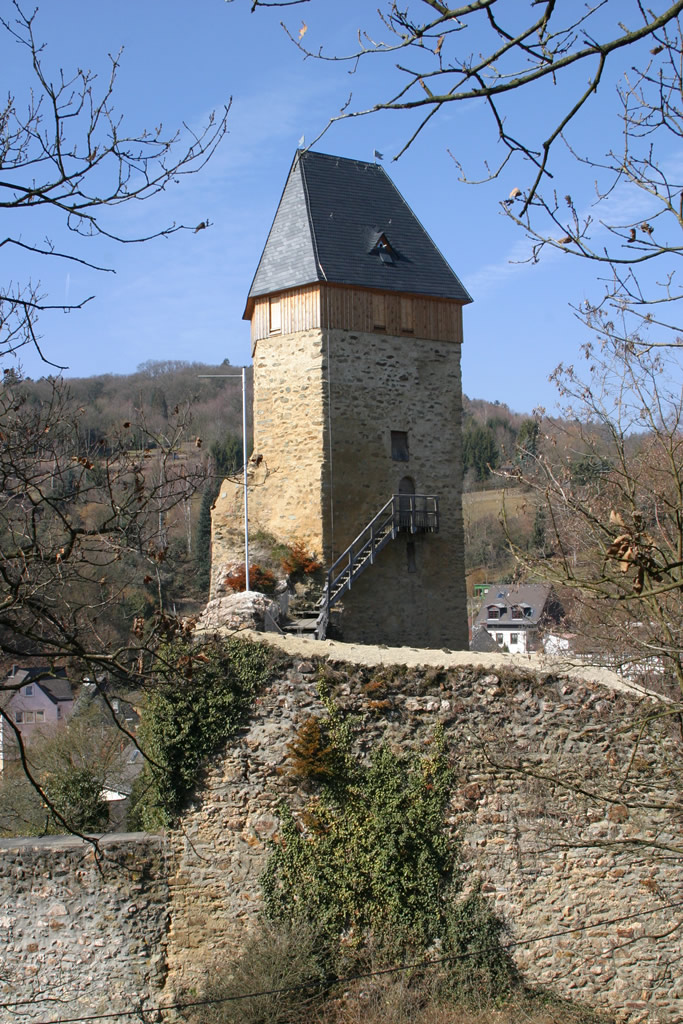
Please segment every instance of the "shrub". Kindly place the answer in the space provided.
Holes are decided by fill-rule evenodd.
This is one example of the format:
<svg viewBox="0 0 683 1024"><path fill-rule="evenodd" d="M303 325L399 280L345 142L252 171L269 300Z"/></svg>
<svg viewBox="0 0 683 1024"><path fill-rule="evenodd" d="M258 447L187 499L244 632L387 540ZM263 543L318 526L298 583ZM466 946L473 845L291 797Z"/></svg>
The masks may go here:
<svg viewBox="0 0 683 1024"><path fill-rule="evenodd" d="M285 573L290 576L294 576L311 575L322 569L322 564L312 555L307 550L302 541L295 541L287 550L281 561L282 568Z"/></svg>
<svg viewBox="0 0 683 1024"><path fill-rule="evenodd" d="M328 950L315 929L304 925L291 926L262 922L259 928L246 938L238 955L226 963L222 963L202 995L207 1004L193 1010L190 1019L198 1024L291 1024L311 1021L314 1005L320 1002L327 986L328 964ZM251 996L262 991L265 995Z"/></svg>
<svg viewBox="0 0 683 1024"><path fill-rule="evenodd" d="M454 904L447 916L442 945L445 954L452 957L447 966L447 988L459 1002L475 1003L499 1001L508 994L513 986L518 982L517 973L511 957L503 947L501 942L505 929L503 922L493 911L489 902L481 893L480 881L468 895Z"/></svg>
<svg viewBox="0 0 683 1024"><path fill-rule="evenodd" d="M250 565L249 575L250 579L250 589L266 594L273 594L277 585L277 580L273 572L258 565L259 564ZM246 590L246 574L245 565L242 564L231 571L225 578L225 585L234 592L242 592Z"/></svg>
<svg viewBox="0 0 683 1024"><path fill-rule="evenodd" d="M310 716L300 727L294 737L287 745L287 766L290 774L305 781L321 782L333 779L337 765L336 748L318 717Z"/></svg>
<svg viewBox="0 0 683 1024"><path fill-rule="evenodd" d="M103 779L103 772L99 769L83 765L70 765L48 778L46 790L56 809L66 820L71 828L81 832L88 831L98 832L106 828L109 818L109 805L102 795Z"/></svg>

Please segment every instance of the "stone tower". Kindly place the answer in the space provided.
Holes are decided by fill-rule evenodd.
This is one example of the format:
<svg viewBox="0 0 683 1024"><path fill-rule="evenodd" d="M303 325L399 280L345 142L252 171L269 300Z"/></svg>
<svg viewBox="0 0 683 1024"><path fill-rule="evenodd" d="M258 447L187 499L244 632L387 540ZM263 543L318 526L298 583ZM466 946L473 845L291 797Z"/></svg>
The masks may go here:
<svg viewBox="0 0 683 1024"><path fill-rule="evenodd" d="M330 567L367 526L367 545L357 544L334 571L344 571L334 617L345 641L431 647L468 647L462 519L461 376L462 308L471 298L381 166L308 151L296 153L248 298L244 317L250 320L254 369L254 449L250 473L250 529L267 531L285 544L300 540ZM224 488L214 510L214 530L234 509L235 494Z"/></svg>

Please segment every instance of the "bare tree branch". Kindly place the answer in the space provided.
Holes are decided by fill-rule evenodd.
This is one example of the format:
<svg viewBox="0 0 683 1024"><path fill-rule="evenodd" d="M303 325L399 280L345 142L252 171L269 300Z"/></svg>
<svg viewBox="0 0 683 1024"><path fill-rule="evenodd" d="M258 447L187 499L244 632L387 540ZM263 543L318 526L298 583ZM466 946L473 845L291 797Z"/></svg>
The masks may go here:
<svg viewBox="0 0 683 1024"><path fill-rule="evenodd" d="M13 0L14 16L0 18L0 27L24 49L35 82L26 101L10 94L0 113L0 206L9 224L10 215L41 206L56 213L65 229L82 238L102 237L124 244L139 243L185 230L194 230L194 225L172 224L137 235L124 235L111 226L105 215L126 203L151 199L184 176L201 171L226 134L229 105L210 116L206 125L197 132L184 123L179 130L166 134L160 124L155 130L128 135L122 118L114 112L114 93L121 55L110 57L109 77L101 86L94 72L79 69L71 78L61 71L53 83L45 69L46 46L35 37L37 11L27 15L17 0ZM0 285L0 356L14 353L25 345L33 345L42 357L36 329L37 311L81 308L88 299L69 305L46 305L34 300L32 285ZM100 271L113 271L89 258L79 241L75 251L29 240L17 231L0 240L0 246L13 245L41 256L67 260Z"/></svg>

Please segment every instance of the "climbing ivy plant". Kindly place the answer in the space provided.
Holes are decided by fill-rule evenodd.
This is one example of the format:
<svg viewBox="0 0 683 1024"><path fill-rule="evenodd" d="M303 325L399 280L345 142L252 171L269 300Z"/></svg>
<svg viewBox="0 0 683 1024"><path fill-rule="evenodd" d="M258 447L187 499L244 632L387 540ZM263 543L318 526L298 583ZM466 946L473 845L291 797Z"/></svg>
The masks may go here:
<svg viewBox="0 0 683 1024"><path fill-rule="evenodd" d="M197 781L205 759L220 750L245 720L253 697L268 677L273 658L265 647L240 639L214 637L204 642L178 640L159 651L155 678L146 699L139 735L139 744L147 759L145 767L133 794L132 827L151 829L171 825L180 812Z"/></svg>
<svg viewBox="0 0 683 1024"><path fill-rule="evenodd" d="M295 814L287 804L280 806L281 829L262 879L266 915L287 925L298 920L314 923L330 945L349 949L370 944L390 962L439 948L441 954L452 952L454 964L466 962L467 972L454 971L451 976L458 985L467 977L476 977L479 991L487 977L499 995L514 977L511 963L500 945L501 925L476 887L465 900L461 896L464 875L459 862L459 842L447 829L446 816L455 774L441 730L436 730L428 754L400 753L380 744L366 760L355 755L352 748L353 724L345 719L323 691L327 717L305 723L289 745L290 771L308 783L311 794L303 810Z"/></svg>

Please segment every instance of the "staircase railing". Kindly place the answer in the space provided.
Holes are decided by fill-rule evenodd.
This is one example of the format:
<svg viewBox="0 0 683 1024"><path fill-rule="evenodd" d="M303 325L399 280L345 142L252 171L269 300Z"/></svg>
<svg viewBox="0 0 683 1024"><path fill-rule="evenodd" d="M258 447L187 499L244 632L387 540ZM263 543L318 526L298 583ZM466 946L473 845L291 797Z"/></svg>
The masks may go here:
<svg viewBox="0 0 683 1024"><path fill-rule="evenodd" d="M331 608L352 586L354 581L376 558L383 548L401 532L413 533L439 532L439 498L433 495L394 494L390 499L329 568L320 606L315 635L319 640L325 637Z"/></svg>

